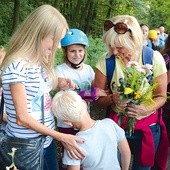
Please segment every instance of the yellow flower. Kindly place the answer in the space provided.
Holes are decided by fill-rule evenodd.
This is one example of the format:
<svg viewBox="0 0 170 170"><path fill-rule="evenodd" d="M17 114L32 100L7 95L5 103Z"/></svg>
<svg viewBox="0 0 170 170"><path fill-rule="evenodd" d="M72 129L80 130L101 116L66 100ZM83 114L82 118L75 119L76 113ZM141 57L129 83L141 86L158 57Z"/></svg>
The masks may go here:
<svg viewBox="0 0 170 170"><path fill-rule="evenodd" d="M140 99L141 95L140 91L136 91L138 92L135 92L134 100L135 98L135 100Z"/></svg>
<svg viewBox="0 0 170 170"><path fill-rule="evenodd" d="M133 91L133 89L128 87L127 86L124 90L124 94L126 95L132 93Z"/></svg>

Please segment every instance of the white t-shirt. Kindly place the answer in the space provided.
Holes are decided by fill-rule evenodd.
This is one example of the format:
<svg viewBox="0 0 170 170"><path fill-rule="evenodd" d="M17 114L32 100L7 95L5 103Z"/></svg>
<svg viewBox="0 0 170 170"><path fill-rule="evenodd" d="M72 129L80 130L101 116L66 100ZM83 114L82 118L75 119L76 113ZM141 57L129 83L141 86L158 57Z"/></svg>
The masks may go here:
<svg viewBox="0 0 170 170"><path fill-rule="evenodd" d="M59 77L72 79L72 81L73 81L79 86L80 90L87 89L85 90L89 90L91 86L91 84L94 79L94 73L95 75L94 71L91 66L83 63L83 65L82 70L80 70L74 69L70 67L65 63L62 64L57 66L56 69L57 76ZM66 128L70 128L70 126L65 124L62 120L58 119L57 120L57 126L59 127Z"/></svg>
<svg viewBox="0 0 170 170"><path fill-rule="evenodd" d="M124 130L117 125L113 120L107 118L105 119L96 121L95 125L91 128L87 130L83 131L79 131L76 135L77 136L84 139L86 141L82 144L78 144L80 147L86 154L85 158L81 160L73 159L69 158L69 157L66 152L67 151L64 151L63 164L68 165L81 165L82 169L85 170L121 170L120 166L117 153L118 153L118 143L124 139L125 138L125 134Z"/></svg>

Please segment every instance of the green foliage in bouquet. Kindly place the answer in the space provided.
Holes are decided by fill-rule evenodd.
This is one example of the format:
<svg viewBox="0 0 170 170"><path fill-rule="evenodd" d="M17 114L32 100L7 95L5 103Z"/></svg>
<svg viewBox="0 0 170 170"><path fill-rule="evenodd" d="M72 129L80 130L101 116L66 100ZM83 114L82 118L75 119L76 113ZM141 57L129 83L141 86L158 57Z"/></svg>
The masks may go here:
<svg viewBox="0 0 170 170"><path fill-rule="evenodd" d="M152 65L148 64L140 66L137 62L133 61L132 61L128 63L124 70L124 78L120 78L119 80L120 86L116 86L115 84L112 85L113 91L115 91L119 92L120 96L120 100L127 100L130 102L127 104L134 104L138 105L142 104L146 106L147 108L150 105L154 104L153 98L154 96L154 90L158 87L158 83L155 83L149 82L152 77ZM120 123L122 124L124 118L127 118L127 133L131 134L130 135L133 133L136 120L136 118L132 118L128 117L126 113L123 112L119 112L118 115L120 119Z"/></svg>

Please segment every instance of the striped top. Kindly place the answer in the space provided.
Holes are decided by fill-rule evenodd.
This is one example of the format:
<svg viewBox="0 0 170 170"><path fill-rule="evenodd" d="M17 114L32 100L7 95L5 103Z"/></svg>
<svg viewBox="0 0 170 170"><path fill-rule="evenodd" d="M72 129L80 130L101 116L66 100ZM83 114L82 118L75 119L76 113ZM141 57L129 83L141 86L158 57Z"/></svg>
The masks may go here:
<svg viewBox="0 0 170 170"><path fill-rule="evenodd" d="M42 97L44 94L44 124L48 127L54 129L55 125L54 118L51 111L51 98L49 92L51 91L52 85L51 87L51 82L47 77L44 70L41 66L33 66L28 64L30 63L23 61L16 61L9 65L5 71L2 76L2 83L4 96L4 100L6 108L7 118L7 122L6 131L9 136L13 136L21 138L31 138L39 136L40 134L35 131L32 130L16 124L16 113L12 99L10 88L10 84L14 84L21 83L25 85L26 92L27 98L27 111L33 118L42 123ZM47 135L44 147L48 147L53 139Z"/></svg>

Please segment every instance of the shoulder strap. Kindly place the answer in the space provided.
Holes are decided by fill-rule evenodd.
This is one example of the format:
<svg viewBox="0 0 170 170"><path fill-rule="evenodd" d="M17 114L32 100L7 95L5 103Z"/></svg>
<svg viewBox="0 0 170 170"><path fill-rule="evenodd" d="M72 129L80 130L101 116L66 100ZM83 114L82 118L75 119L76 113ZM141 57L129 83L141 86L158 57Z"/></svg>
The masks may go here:
<svg viewBox="0 0 170 170"><path fill-rule="evenodd" d="M148 47L144 46L143 48L142 55L142 61L144 65L147 64L151 64L152 66L153 56L153 49L152 49Z"/></svg>
<svg viewBox="0 0 170 170"><path fill-rule="evenodd" d="M142 61L143 65L147 64L151 64L152 66L153 62L153 51L155 51L151 48L145 46L143 47L142 56ZM147 77L149 83L152 84L152 79L153 75L151 75Z"/></svg>
<svg viewBox="0 0 170 170"><path fill-rule="evenodd" d="M44 122L44 93L41 98L42 102L42 124L46 124Z"/></svg>
<svg viewBox="0 0 170 170"><path fill-rule="evenodd" d="M1 125L3 120L3 116L4 106L4 101L3 92L1 98L0 111L0 127Z"/></svg>
<svg viewBox="0 0 170 170"><path fill-rule="evenodd" d="M116 56L112 55L109 57L107 54L106 59L106 74L109 88L110 86L110 85L114 71L115 67L115 57Z"/></svg>

